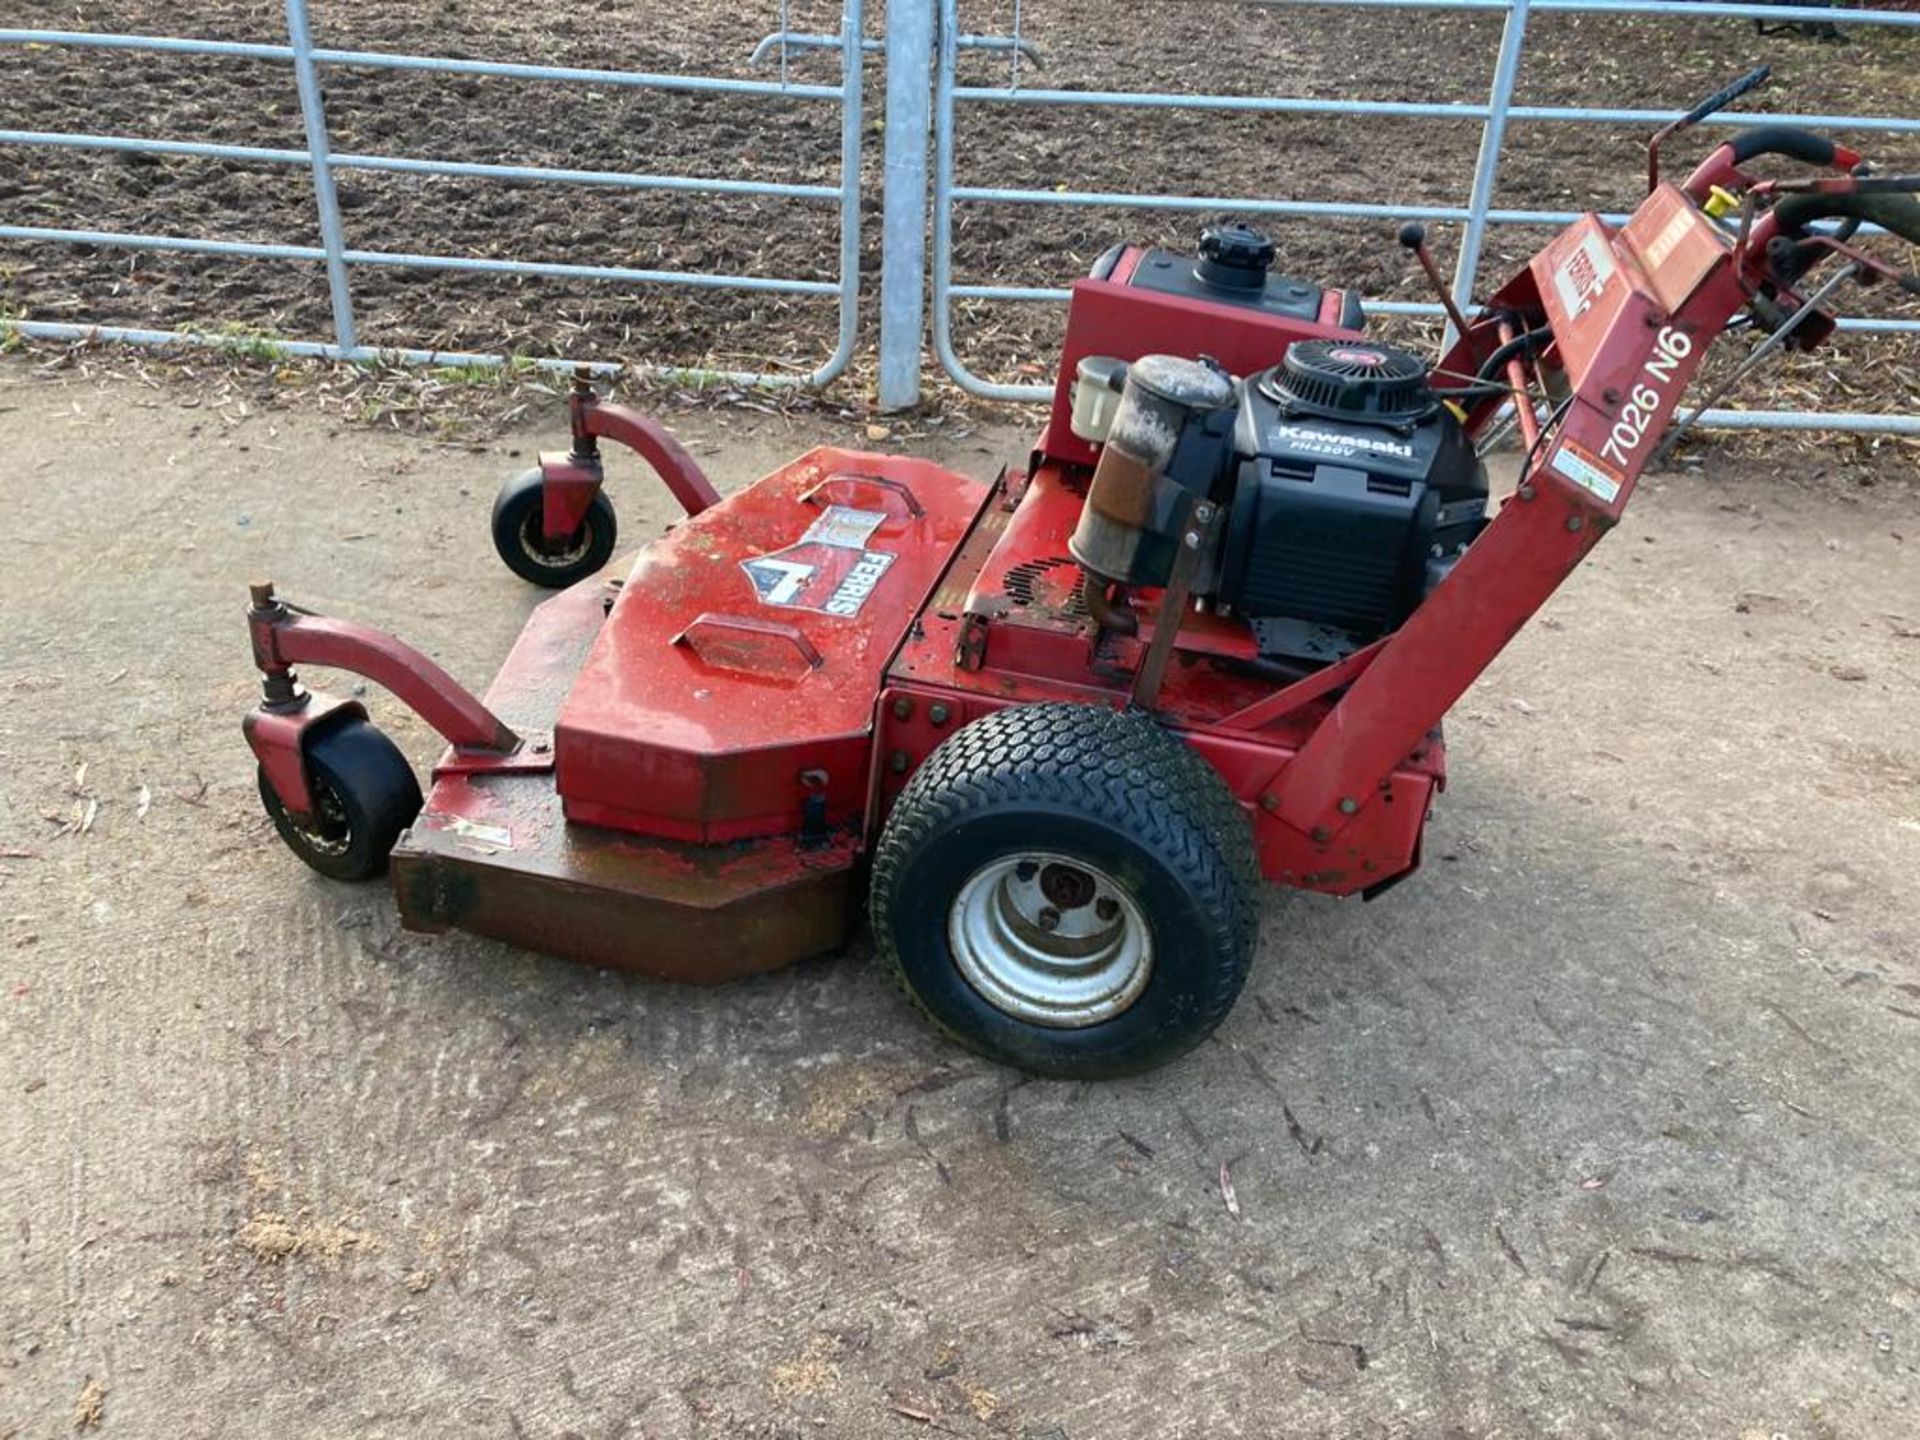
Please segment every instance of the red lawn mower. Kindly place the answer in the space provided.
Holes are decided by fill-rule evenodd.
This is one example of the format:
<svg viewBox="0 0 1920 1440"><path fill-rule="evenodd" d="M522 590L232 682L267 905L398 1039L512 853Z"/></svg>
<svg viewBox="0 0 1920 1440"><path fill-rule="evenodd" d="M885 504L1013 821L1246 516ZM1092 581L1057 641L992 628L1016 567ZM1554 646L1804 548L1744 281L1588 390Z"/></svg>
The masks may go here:
<svg viewBox="0 0 1920 1440"><path fill-rule="evenodd" d="M1768 332L1761 348L1817 346L1834 328L1813 272L1917 284L1852 244L1863 221L1920 244L1920 178L1872 178L1858 154L1805 131L1769 126L1737 133L1680 185L1659 180L1658 141L1765 79L1759 71L1672 125L1649 146L1649 194L1624 226L1580 218L1466 319L1440 365L1367 338L1354 296L1271 274L1272 245L1240 226L1209 230L1196 256L1122 245L1075 286L1052 411L1028 463L986 482L910 458L821 447L724 499L661 426L575 382L571 446L505 486L494 509L495 544L516 573L562 591L537 609L483 699L394 637L298 609L256 584L248 622L265 698L245 720L266 809L289 847L322 875L358 881L391 869L403 924L424 932L457 928L593 963L706 984L782 965L842 945L864 900L880 957L919 1008L959 1042L1025 1070L1084 1077L1141 1071L1195 1046L1234 1005L1254 951L1260 879L1338 895L1377 896L1418 866L1423 825L1446 776L1441 717L1618 518L1711 342L1733 323ZM687 512L618 579L593 579L615 543L599 449L610 440L639 452ZM303 690L295 664L351 670L384 686L448 740L427 794L360 704ZM1518 487L1491 513L1483 451L1510 425L1525 453ZM1831 169L1828 178L1759 182L1742 167L1773 154ZM1417 226L1400 237L1439 284Z"/></svg>

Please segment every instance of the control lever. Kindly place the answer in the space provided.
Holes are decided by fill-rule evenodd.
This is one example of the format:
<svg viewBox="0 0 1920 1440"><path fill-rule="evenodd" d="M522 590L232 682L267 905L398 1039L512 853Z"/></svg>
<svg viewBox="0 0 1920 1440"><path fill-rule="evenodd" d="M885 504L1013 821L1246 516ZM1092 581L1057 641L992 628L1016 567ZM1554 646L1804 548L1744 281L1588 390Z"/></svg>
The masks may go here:
<svg viewBox="0 0 1920 1440"><path fill-rule="evenodd" d="M1675 133L1693 126L1770 80L1771 66L1761 65L1726 87L1701 101L1685 114L1659 130L1648 142L1648 190L1650 194L1659 186L1659 150L1662 144Z"/></svg>
<svg viewBox="0 0 1920 1440"><path fill-rule="evenodd" d="M1415 221L1402 226L1398 236L1399 243L1415 256L1442 304L1456 333L1464 339L1469 333L1468 322L1453 298L1427 247L1424 227Z"/></svg>

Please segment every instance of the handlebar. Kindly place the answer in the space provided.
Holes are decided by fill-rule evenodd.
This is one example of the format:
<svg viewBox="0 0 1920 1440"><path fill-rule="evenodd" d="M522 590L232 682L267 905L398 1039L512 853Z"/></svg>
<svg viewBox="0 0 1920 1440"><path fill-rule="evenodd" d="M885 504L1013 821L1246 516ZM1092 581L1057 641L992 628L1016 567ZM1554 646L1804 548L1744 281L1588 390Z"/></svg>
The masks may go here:
<svg viewBox="0 0 1920 1440"><path fill-rule="evenodd" d="M1861 180L1851 193L1789 195L1779 200L1771 210L1779 235L1803 236L1814 221L1829 218L1847 218L1874 223L1911 244L1920 245L1920 200L1912 192L1920 187L1920 176Z"/></svg>
<svg viewBox="0 0 1920 1440"><path fill-rule="evenodd" d="M1784 125L1763 125L1740 130L1727 142L1734 164L1743 164L1760 155L1780 155L1812 165L1850 170L1860 162L1857 153L1836 145L1831 139L1811 131Z"/></svg>
<svg viewBox="0 0 1920 1440"><path fill-rule="evenodd" d="M1772 124L1743 128L1715 149L1690 175L1682 186L1698 203L1704 203L1714 187L1724 185L1738 187L1749 183L1739 167L1760 156L1775 155L1852 174L1864 164L1863 155L1822 135L1792 126Z"/></svg>

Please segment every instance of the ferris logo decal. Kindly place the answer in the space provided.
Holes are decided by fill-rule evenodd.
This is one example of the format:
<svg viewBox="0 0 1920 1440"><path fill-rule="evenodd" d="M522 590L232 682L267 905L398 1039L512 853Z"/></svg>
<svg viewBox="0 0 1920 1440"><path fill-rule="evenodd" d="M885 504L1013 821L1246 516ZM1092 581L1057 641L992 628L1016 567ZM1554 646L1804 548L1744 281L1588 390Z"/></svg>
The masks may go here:
<svg viewBox="0 0 1920 1440"><path fill-rule="evenodd" d="M890 552L866 552L836 588L823 607L828 614L850 617L857 615L868 597L889 568L895 557Z"/></svg>
<svg viewBox="0 0 1920 1440"><path fill-rule="evenodd" d="M792 605L806 583L817 572L814 566L780 559L764 555L744 563L744 567L755 585L760 599L766 603L781 606Z"/></svg>
<svg viewBox="0 0 1920 1440"><path fill-rule="evenodd" d="M761 603L782 608L812 610L844 618L855 617L896 558L894 553L805 541L780 551L743 560L740 564Z"/></svg>
<svg viewBox="0 0 1920 1440"><path fill-rule="evenodd" d="M862 510L832 504L810 524L798 542L782 550L745 559L740 564L761 603L782 608L805 609L845 618L855 617L896 558L895 553L864 548L887 518L884 512Z"/></svg>
<svg viewBox="0 0 1920 1440"><path fill-rule="evenodd" d="M1668 402L1681 362L1692 353L1693 340L1685 333L1668 325L1662 328L1656 338L1654 350L1643 367L1643 380L1634 387L1602 447L1602 456L1626 467Z"/></svg>
<svg viewBox="0 0 1920 1440"><path fill-rule="evenodd" d="M1588 233L1554 273L1560 299L1568 318L1576 318L1590 308L1615 273L1616 263L1606 240L1600 235Z"/></svg>

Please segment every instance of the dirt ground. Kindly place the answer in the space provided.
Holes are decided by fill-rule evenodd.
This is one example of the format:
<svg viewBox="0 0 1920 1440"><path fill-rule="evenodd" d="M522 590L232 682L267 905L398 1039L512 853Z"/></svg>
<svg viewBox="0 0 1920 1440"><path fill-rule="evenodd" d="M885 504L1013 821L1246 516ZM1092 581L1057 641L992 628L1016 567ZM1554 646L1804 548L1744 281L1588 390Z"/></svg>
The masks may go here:
<svg viewBox="0 0 1920 1440"><path fill-rule="evenodd" d="M1369 202L1466 203L1480 131L1473 123L967 104L956 132L959 183ZM494 163L836 183L841 149L835 105L328 67L323 75L334 150ZM1022 32L1039 47L1044 69L1024 68L1023 85L1484 103L1500 29L1498 15L1179 0L1147 0L1118 12L1105 0L1049 0L1021 7ZM837 208L833 205L355 172L339 176L349 244L362 248L831 279L837 274ZM833 348L832 301L356 266L353 277L363 339L373 344L617 357L731 368L814 368ZM1862 27L1842 46L1756 33L1748 21L1690 17L1683 6L1662 18L1541 14L1531 22L1519 101L1681 110L1759 62L1776 67L1761 108L1804 113L1912 114L1920 98L1920 34ZM313 1L315 37L322 46L745 76L753 43L779 26L774 0L729 7L651 0L587 10L569 0ZM302 130L289 66L276 62L0 46L0 127L87 131L299 148ZM0 243L0 316L174 327L189 323L307 339L330 333L324 278L318 265ZM19 223L318 244L310 182L298 168L0 146L0 212ZM955 223L957 281L1060 287L1117 239L1188 245L1208 213L964 204ZM1645 185L1641 127L1515 124L1506 139L1498 201L1515 207L1624 209ZM280 0L91 0L79 20L68 0L10 0L15 23L276 42L285 34ZM1429 299L1385 221L1273 223L1284 269L1376 297ZM1792 370L1790 396L1813 408L1909 410L1920 404L1920 347L1911 340L1852 340ZM1029 378L1058 342L1059 306L966 301L956 307L956 343L971 368L993 379ZM879 128L869 122L864 158L864 371L875 331L882 184ZM1541 244L1541 232L1495 226L1482 273L1497 282ZM1920 170L1913 136L1852 137L1890 171ZM986 34L1012 30L1014 0L966 0L963 24ZM791 0L796 29L833 31L838 0ZM973 54L962 61L968 83L1006 83L1006 59ZM793 59L795 79L833 84L837 58L817 52ZM1888 294L1852 293L1847 310L1879 314L1902 302ZM868 68L867 120L883 113L883 64ZM1450 256L1458 234L1434 225L1435 250ZM870 0L868 32L883 34L885 3ZM1679 166L1703 152L1691 141L1674 152Z"/></svg>
<svg viewBox="0 0 1920 1440"><path fill-rule="evenodd" d="M474 940L399 932L387 892L321 883L280 848L259 809L238 720L251 695L242 582L266 573L302 603L398 627L472 682L490 674L535 598L493 560L484 530L492 490L555 426L464 449L119 382L40 376L0 362L0 490L12 559L0 581L0 1436L914 1437L1111 1440L1238 1436L1866 1438L1920 1429L1920 886L1920 525L1911 464L1737 463L1658 476L1589 564L1459 707L1449 730L1455 768L1419 876L1370 906L1271 892L1250 990L1213 1042L1156 1076L1105 1086L1022 1081L936 1039L872 969L868 947L708 993L594 972ZM729 486L832 431L822 418L711 414L688 420L687 438ZM918 447L983 472L1025 448L1020 432L975 430ZM667 510L626 473L614 490L634 542ZM377 716L423 764L430 737L376 694Z"/></svg>

